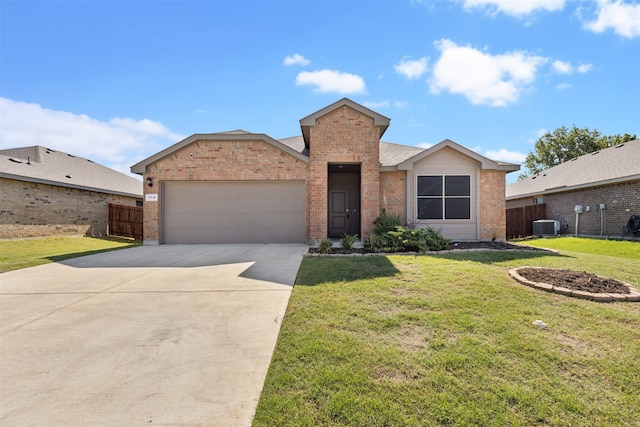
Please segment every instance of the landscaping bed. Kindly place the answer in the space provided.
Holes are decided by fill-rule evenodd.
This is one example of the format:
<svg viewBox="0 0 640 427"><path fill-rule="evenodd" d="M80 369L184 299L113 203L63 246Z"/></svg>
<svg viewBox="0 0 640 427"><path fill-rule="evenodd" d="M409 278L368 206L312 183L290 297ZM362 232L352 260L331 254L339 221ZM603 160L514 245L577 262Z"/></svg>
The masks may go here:
<svg viewBox="0 0 640 427"><path fill-rule="evenodd" d="M541 252L548 251L547 249L530 246L518 245L506 242L474 241L472 242L450 242L447 248L441 251L429 251L429 253L440 253L446 251L460 250L464 251L477 250L518 250L539 251ZM342 247L332 247L326 254L340 255L361 254L386 253L365 248L351 248L347 249ZM309 254L318 254L323 253L316 247L311 247L308 251ZM412 251L407 251L405 252L393 252L396 253L416 253Z"/></svg>

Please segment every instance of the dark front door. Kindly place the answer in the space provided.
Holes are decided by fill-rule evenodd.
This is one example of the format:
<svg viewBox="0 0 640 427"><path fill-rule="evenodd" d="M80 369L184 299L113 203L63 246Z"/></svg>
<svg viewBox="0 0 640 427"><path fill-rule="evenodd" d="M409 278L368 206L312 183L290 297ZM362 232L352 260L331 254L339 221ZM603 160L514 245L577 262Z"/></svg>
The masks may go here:
<svg viewBox="0 0 640 427"><path fill-rule="evenodd" d="M343 190L335 190L330 191L329 206L329 237L338 237L343 236L346 232L348 235L350 214L348 200L348 192Z"/></svg>
<svg viewBox="0 0 640 427"><path fill-rule="evenodd" d="M331 190L329 200L329 218L328 237L341 237L345 234L360 234L360 229L359 199L355 193L346 190Z"/></svg>

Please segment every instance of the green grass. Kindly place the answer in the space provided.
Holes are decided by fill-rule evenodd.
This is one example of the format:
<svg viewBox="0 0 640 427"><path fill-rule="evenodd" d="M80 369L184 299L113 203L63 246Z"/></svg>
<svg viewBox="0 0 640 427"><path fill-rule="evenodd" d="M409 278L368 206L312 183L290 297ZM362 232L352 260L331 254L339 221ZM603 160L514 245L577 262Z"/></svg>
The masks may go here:
<svg viewBox="0 0 640 427"><path fill-rule="evenodd" d="M640 415L638 392L640 386L640 303L597 303L548 293L523 286L508 278L508 269L524 265L558 267L590 271L640 285L640 261L627 256L583 254L576 250L558 255L544 253L472 252L435 256L325 257L304 259L291 298L254 421L254 426L539 426L637 425ZM625 242L606 242L613 250L607 253L630 253ZM547 329L539 329L531 323L538 318L549 324Z"/></svg>
<svg viewBox="0 0 640 427"><path fill-rule="evenodd" d="M63 260L80 256L88 255L106 251L131 247L139 245L139 241L121 238L101 238L83 237L57 236L55 237L48 237L28 239L4 240L0 241L0 272L4 272Z"/></svg>
<svg viewBox="0 0 640 427"><path fill-rule="evenodd" d="M559 238L555 238L528 240L521 243L528 245L564 251L585 253L599 255L606 255L637 260L640 261L640 241L605 240L601 239L596 239L569 237L563 237Z"/></svg>

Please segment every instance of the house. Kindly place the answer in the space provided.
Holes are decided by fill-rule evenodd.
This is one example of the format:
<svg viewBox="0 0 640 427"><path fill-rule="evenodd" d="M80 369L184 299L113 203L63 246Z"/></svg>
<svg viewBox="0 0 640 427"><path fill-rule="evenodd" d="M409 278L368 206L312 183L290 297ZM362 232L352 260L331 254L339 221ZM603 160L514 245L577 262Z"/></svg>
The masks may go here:
<svg viewBox="0 0 640 427"><path fill-rule="evenodd" d="M631 215L640 213L640 139L628 142L578 157L510 185L506 189L507 209L545 203L547 219L559 221L562 226L568 226L567 232L571 234L620 237Z"/></svg>
<svg viewBox="0 0 640 427"><path fill-rule="evenodd" d="M419 227L434 227L450 238L460 240L485 240L505 237L505 174L520 169L517 165L490 160L448 139L427 149L382 142L381 138L389 126L390 119L345 98L300 120L301 135L278 140L264 134L238 131L193 135L131 167L131 171L143 175L145 183L144 238L146 244L183 243L317 242L323 238L357 234L365 239L370 235L374 221L382 209L403 215L409 222Z"/></svg>
<svg viewBox="0 0 640 427"><path fill-rule="evenodd" d="M108 219L108 203L130 206L141 204L143 191L142 184L139 180L83 158L40 146L32 146L0 150L0 238L8 238L59 235L81 235L106 236Z"/></svg>

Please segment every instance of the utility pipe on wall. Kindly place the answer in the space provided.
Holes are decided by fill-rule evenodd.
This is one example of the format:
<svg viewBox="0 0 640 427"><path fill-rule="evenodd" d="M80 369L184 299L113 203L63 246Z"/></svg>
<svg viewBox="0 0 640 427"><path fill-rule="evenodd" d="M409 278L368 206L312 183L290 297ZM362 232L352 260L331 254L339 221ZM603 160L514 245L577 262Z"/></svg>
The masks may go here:
<svg viewBox="0 0 640 427"><path fill-rule="evenodd" d="M583 206L581 205L575 205L574 210L576 215L575 228L575 234L576 238L578 236L579 220L579 214L582 213L583 209Z"/></svg>

